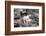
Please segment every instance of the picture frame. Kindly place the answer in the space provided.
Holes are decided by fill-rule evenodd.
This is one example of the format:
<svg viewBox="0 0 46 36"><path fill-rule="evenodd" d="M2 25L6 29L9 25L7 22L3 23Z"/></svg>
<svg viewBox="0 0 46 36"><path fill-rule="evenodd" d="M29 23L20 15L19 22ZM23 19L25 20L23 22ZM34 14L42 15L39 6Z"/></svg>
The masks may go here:
<svg viewBox="0 0 46 36"><path fill-rule="evenodd" d="M45 6L44 3L36 3L36 2L5 1L5 35L18 35L18 34L35 34L35 33L44 33L45 32ZM12 13L14 8L18 10L17 8L19 8L20 9L20 7L23 7L22 10L26 8L27 9L28 8L28 10L32 9L32 8L35 10L35 7L37 9L39 6L41 9L38 9L42 11L39 12L39 16L40 16L39 18L39 21L40 21L39 24L41 26L39 28L41 27L41 29L39 31L37 27L34 28L33 26L31 29L30 27L26 28L24 27L24 28L20 28L16 30L16 29L15 29L15 31L11 31L12 28L11 28L13 24L12 22L13 22L13 18L12 17L14 13ZM41 12L42 15L40 16L40 12ZM37 30L35 28L37 28ZM18 5L16 6L16 5ZM36 6L38 6L36 7ZM42 17L40 18L40 17ZM40 22L42 22L40 23ZM29 30L28 29L29 28ZM23 31L23 30L25 30ZM33 7L32 6L33 6ZM12 8L13 7L13 8ZM31 8L32 7L32 8ZM28 11L29 12L29 11ZM11 13L12 13L12 14ZM12 25L11 25L12 24ZM41 24L41 25L40 24ZM42 27L41 27L42 26ZM15 27L16 28L16 27ZM25 29L24 29L25 28ZM33 29L32 28L33 28ZM31 30L32 29L32 30ZM35 30L34 29L35 29Z"/></svg>

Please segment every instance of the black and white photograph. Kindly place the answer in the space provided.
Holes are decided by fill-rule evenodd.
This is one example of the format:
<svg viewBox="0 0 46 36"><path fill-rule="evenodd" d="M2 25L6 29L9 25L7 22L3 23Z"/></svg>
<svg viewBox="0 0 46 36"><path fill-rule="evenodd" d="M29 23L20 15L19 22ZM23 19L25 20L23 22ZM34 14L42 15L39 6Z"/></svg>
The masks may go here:
<svg viewBox="0 0 46 36"><path fill-rule="evenodd" d="M14 8L14 27L35 27L39 26L39 9L30 9L26 8L28 9L22 8Z"/></svg>
<svg viewBox="0 0 46 36"><path fill-rule="evenodd" d="M33 30L41 30L42 28L41 29L42 25L42 15L41 17L42 13L41 11L42 7L36 6L24 6L18 5L20 6L16 5L11 5L11 31L16 31L14 30L19 31L20 31ZM30 28L31 28L31 29L30 30ZM21 29L22 30L20 30L20 29Z"/></svg>

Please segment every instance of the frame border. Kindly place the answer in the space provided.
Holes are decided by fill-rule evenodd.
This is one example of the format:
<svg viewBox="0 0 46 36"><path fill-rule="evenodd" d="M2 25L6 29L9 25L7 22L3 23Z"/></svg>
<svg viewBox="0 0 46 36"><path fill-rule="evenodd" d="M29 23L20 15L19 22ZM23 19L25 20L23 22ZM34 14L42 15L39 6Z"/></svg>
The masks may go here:
<svg viewBox="0 0 46 36"><path fill-rule="evenodd" d="M40 3L30 2L26 2L14 1L5 1L5 35L12 35L25 34L31 34L40 33L44 33L45 31L45 3ZM30 31L23 31L11 32L10 29L10 18L11 14L9 13L11 13L10 9L10 5L20 5L33 6L42 6L42 30L38 30Z"/></svg>

